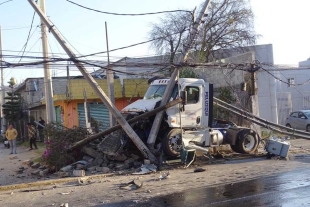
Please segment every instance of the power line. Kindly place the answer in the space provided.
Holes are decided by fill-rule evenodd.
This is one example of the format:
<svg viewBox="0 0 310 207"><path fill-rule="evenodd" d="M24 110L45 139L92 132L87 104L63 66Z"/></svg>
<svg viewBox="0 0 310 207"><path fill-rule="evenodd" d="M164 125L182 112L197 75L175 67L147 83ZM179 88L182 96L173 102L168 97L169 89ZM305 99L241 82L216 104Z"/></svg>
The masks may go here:
<svg viewBox="0 0 310 207"><path fill-rule="evenodd" d="M69 2L85 9L93 11L100 13L112 15L125 16L138 16L149 15L153 15L165 13L183 12L186 12L191 13L191 11L185 10L173 10L167 11L153 12L143 13L133 14L119 13L107 12L94 9L78 4L69 0L66 0Z"/></svg>
<svg viewBox="0 0 310 207"><path fill-rule="evenodd" d="M35 13L34 11L32 19L31 24L30 30L29 30L26 42L24 46L24 48L20 59L19 62L22 60L24 54L28 43L30 38L30 35L33 25L35 14Z"/></svg>
<svg viewBox="0 0 310 207"><path fill-rule="evenodd" d="M160 39L175 35L180 33L181 32L177 32L175 33L163 36L156 38L141 42L126 46L117 48L110 50L109 51L110 52L116 51L118 50L125 49L136 46L144 44ZM91 54L77 57L75 58L80 58L92 56L100 54L107 53L108 51L105 51L101 52L93 53ZM190 29L185 29L185 31L187 31Z"/></svg>
<svg viewBox="0 0 310 207"><path fill-rule="evenodd" d="M284 81L281 79L277 77L269 71L263 68L260 68L269 74L277 80L283 83L294 86L298 86L303 85L310 82L310 79L309 79L306 81L302 83L297 84L295 83L291 83Z"/></svg>
<svg viewBox="0 0 310 207"><path fill-rule="evenodd" d="M3 3L7 3L14 0L7 0L7 1L0 3L0 5L5 4Z"/></svg>
<svg viewBox="0 0 310 207"><path fill-rule="evenodd" d="M2 31L15 30L26 29L30 28L28 26L26 27L19 27L8 29L2 29Z"/></svg>

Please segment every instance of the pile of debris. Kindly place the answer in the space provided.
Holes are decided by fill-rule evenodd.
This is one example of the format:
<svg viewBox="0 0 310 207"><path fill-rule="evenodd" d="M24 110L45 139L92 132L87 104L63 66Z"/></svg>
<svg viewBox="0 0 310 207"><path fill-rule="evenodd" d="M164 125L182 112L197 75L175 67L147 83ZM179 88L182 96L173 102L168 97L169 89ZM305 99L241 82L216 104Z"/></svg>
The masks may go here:
<svg viewBox="0 0 310 207"><path fill-rule="evenodd" d="M97 173L109 173L118 171L129 170L129 169L134 170L141 167L143 163L138 155L132 154L126 156L125 153L112 155L108 155L89 147L83 147L82 152L86 155L80 160L64 167L60 169L60 171L56 173L61 177L76 176L82 176Z"/></svg>
<svg viewBox="0 0 310 207"><path fill-rule="evenodd" d="M18 168L18 170L16 172L17 174L22 176L23 178L22 174L27 174L29 176L46 177L48 175L49 171L49 170L46 166L42 165L38 162L34 162L30 160L26 160L22 162L22 164L23 166Z"/></svg>

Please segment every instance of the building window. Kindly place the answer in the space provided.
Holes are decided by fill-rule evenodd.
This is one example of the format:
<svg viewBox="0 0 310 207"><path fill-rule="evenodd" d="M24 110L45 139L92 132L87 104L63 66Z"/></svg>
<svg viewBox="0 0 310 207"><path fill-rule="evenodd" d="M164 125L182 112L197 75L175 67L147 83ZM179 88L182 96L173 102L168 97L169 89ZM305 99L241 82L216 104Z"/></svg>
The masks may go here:
<svg viewBox="0 0 310 207"><path fill-rule="evenodd" d="M305 110L309 110L310 108L310 96L304 96L303 99L303 109Z"/></svg>
<svg viewBox="0 0 310 207"><path fill-rule="evenodd" d="M294 78L288 78L287 81L288 79L287 84L288 82L288 87L294 87L295 86L295 82Z"/></svg>

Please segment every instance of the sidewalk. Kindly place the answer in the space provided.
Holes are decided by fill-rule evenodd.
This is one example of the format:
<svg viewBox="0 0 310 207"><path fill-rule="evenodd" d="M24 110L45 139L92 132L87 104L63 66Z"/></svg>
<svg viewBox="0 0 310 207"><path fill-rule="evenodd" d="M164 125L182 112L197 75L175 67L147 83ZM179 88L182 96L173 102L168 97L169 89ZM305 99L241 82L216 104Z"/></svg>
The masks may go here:
<svg viewBox="0 0 310 207"><path fill-rule="evenodd" d="M27 170L22 174L17 174L18 169L21 167L29 168L27 166L23 166L22 163L25 160L29 159L33 159L39 156L39 154L37 150L28 151L29 148L28 148L24 146L18 146L17 149L17 154L14 154L10 155L10 149L6 148L4 148L4 146L1 142L0 147L0 184L1 186L6 185L22 183L26 183L35 181L39 180L36 178L32 178L32 177L28 175Z"/></svg>

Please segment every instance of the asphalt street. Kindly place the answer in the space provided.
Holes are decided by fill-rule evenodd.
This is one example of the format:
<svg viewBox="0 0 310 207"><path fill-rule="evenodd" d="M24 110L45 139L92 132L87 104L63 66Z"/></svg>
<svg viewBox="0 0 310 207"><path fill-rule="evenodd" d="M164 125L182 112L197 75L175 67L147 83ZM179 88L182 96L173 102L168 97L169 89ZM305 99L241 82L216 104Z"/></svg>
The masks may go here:
<svg viewBox="0 0 310 207"><path fill-rule="evenodd" d="M108 205L112 207L121 206L145 206L149 207L154 206L179 206L187 206L196 207L201 206L224 207L254 207L258 206L279 207L287 207L310 206L310 198L309 194L310 190L310 169L304 169L284 173L269 177L263 177L238 183L234 183L214 187L204 188L200 188L192 190L187 190L183 192L162 197L157 197L142 203L125 202Z"/></svg>

